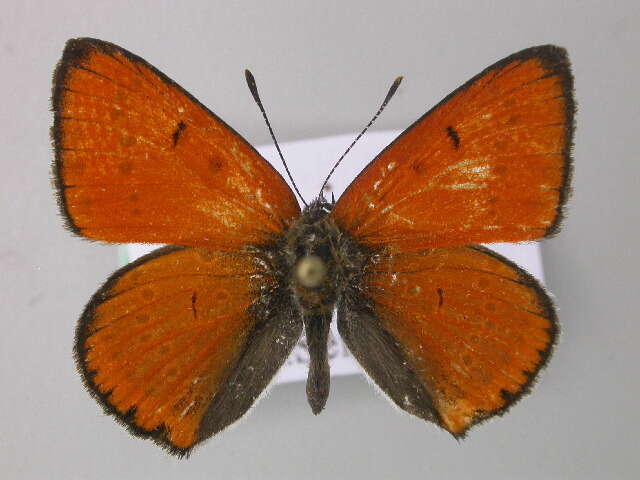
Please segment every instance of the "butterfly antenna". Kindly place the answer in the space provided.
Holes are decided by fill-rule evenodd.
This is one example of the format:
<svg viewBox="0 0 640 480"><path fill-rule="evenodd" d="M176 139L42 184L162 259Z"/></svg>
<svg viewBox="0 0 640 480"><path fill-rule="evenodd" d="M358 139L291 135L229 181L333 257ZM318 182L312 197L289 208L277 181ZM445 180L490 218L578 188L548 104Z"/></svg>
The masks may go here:
<svg viewBox="0 0 640 480"><path fill-rule="evenodd" d="M305 206L308 206L307 202L303 198L290 172L275 136L260 98L254 76L247 68L245 71L245 75L248 87L262 114L282 162L289 178L290 179L295 191Z"/></svg>
<svg viewBox="0 0 640 480"><path fill-rule="evenodd" d="M397 90L403 78L401 75L394 80L384 100L378 110L373 117L342 155L334 165L325 180L320 190L320 195L321 195L330 178L343 159L356 143L372 125L385 108Z"/></svg>

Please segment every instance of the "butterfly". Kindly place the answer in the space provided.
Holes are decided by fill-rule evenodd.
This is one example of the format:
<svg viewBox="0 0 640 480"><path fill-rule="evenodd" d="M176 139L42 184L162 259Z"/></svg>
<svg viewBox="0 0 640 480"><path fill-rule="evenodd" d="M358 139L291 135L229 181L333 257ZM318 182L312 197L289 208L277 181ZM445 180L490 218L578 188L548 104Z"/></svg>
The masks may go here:
<svg viewBox="0 0 640 480"><path fill-rule="evenodd" d="M69 39L53 78L53 173L62 214L71 232L94 241L163 243L167 245L116 271L89 300L76 329L75 358L86 387L99 403L134 434L150 438L179 457L244 416L267 386L305 330L310 357L306 394L315 415L325 407L330 387L327 340L334 310L340 335L371 380L399 408L462 438L471 427L505 411L527 392L550 355L560 329L550 296L530 274L480 243L533 241L557 233L569 191L574 110L573 81L566 50L552 45L529 48L502 59L471 79L416 121L367 165L336 202L320 196L302 208L285 180L247 141L168 77L141 58L113 44L91 38ZM262 110L253 77L247 72L248 85ZM384 104L398 85L397 79Z"/></svg>

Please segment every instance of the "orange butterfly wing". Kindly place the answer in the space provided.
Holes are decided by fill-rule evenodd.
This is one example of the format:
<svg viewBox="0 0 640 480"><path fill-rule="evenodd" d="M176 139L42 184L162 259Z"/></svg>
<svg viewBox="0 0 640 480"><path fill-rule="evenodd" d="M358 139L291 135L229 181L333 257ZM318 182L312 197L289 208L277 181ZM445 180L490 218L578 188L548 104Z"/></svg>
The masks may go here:
<svg viewBox="0 0 640 480"><path fill-rule="evenodd" d="M367 312L352 310L339 316L339 330L350 348L379 386L402 408L413 414L435 422L456 436L463 435L469 427L497 413L501 413L525 392L549 356L558 332L557 320L551 301L534 278L511 262L490 250L480 247L450 247L384 257L367 272L368 285L364 292L372 311ZM366 336L377 338L386 334L391 336L390 346L367 348L363 341ZM390 360L394 344L396 360ZM373 330L364 335L361 330Z"/></svg>
<svg viewBox="0 0 640 480"><path fill-rule="evenodd" d="M565 50L554 46L533 47L506 58L487 69L455 91L403 133L363 170L339 200L332 214L339 226L357 240L371 246L393 247L403 251L453 245L533 240L553 233L557 228L568 191L574 108L571 73Z"/></svg>
<svg viewBox="0 0 640 480"><path fill-rule="evenodd" d="M299 207L293 194L282 178L246 141L184 90L144 60L110 43L92 39L75 39L68 42L54 76L53 106L54 114L53 136L56 154L54 170L62 211L73 231L91 239L115 242L137 242L166 243L237 250L248 243L259 243L284 231L289 221L299 215Z"/></svg>
<svg viewBox="0 0 640 480"><path fill-rule="evenodd" d="M151 437L174 453L184 455L196 444L221 430L244 414L264 389L285 360L301 334L302 323L290 304L276 293L271 298L279 307L261 307L257 300L260 289L273 287L273 280L260 271L253 256L194 248L164 247L117 271L93 297L81 318L76 337L76 358L86 384L107 410L129 426L133 433Z"/></svg>
<svg viewBox="0 0 640 480"><path fill-rule="evenodd" d="M331 215L341 229L371 254L362 271L361 284L344 294L339 305L338 328L344 340L370 377L399 407L412 414L438 424L456 436L462 436L473 425L493 415L500 414L524 394L550 354L558 332L557 319L550 299L535 279L502 256L478 246L465 246L473 243L534 240L557 230L569 186L574 107L570 69L565 50L552 46L530 48L503 59L466 83L409 128L361 172L337 203Z"/></svg>
<svg viewBox="0 0 640 480"><path fill-rule="evenodd" d="M207 248L166 247L118 270L92 298L77 327L75 355L86 384L108 412L115 415L136 434L152 438L175 454L184 455L195 445L233 423L249 409L282 364L301 334L302 322L282 287L266 269L256 245L271 243L300 213L295 197L280 175L241 137L176 84L140 58L112 44L92 39L69 40L54 76L53 108L54 118L53 136L56 155L54 170L62 211L73 231L91 239L115 242L159 242Z"/></svg>

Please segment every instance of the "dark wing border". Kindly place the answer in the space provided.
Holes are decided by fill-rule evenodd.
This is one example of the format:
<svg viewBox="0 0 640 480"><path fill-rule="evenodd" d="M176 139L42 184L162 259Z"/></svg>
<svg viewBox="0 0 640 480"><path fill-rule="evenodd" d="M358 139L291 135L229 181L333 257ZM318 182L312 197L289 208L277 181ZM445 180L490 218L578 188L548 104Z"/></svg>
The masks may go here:
<svg viewBox="0 0 640 480"><path fill-rule="evenodd" d="M455 95L467 89L478 80L493 70L498 69L514 61L524 61L534 58L540 59L549 76L556 75L561 79L563 95L565 102L565 123L567 127L567 133L562 153L564 161L561 186L559 190L558 206L556 208L556 216L551 225L547 228L543 237L549 237L558 233L565 214L565 206L571 194L571 181L573 173L573 157L572 153L574 143L576 103L574 97L574 80L571 70L571 66L567 52L564 48L553 45L542 45L525 49L504 58L483 70L448 95L409 126L377 155L372 161L368 163L343 192L342 196L356 183L364 172L375 163L382 154L393 147L397 140L401 138L427 117L437 110Z"/></svg>

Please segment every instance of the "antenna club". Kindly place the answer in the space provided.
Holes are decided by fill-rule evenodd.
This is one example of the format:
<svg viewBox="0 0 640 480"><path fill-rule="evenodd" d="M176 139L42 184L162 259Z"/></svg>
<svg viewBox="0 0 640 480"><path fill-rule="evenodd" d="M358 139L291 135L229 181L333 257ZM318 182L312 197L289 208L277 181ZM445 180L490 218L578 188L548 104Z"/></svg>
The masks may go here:
<svg viewBox="0 0 640 480"><path fill-rule="evenodd" d="M253 75L249 69L245 69L245 76L248 87L253 97L255 102L261 107L261 100L260 100L255 79Z"/></svg>
<svg viewBox="0 0 640 480"><path fill-rule="evenodd" d="M383 105L386 105L391 99L396 92L400 85L403 79L403 76L398 76L394 81L391 86L384 101L383 100Z"/></svg>

